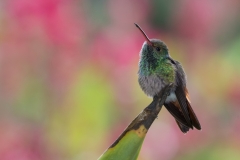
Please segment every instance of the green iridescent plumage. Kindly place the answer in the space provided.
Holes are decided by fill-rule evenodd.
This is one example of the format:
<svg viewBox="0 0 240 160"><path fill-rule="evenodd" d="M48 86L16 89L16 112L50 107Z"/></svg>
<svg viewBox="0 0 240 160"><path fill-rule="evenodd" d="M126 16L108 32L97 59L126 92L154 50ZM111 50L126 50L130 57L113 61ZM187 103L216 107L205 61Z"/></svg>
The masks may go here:
<svg viewBox="0 0 240 160"><path fill-rule="evenodd" d="M154 47L147 46L146 42L145 44L144 42L141 52L146 54L141 54L139 65L139 74L141 74L143 76L155 75L159 75L161 77L168 83L173 83L175 79L175 70L174 72L175 67L171 64L168 58L169 58L168 50L166 46L161 41L157 40L151 40L153 44ZM161 50L156 50L156 48L158 48Z"/></svg>

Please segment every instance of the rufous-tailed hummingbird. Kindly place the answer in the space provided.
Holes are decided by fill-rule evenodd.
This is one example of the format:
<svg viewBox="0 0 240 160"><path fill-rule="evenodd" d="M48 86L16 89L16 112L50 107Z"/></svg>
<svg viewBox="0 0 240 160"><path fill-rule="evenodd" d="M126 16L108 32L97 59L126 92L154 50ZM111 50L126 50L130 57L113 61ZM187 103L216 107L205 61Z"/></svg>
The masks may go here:
<svg viewBox="0 0 240 160"><path fill-rule="evenodd" d="M161 40L155 39L149 39L145 33L140 27L139 25L135 24L136 26L141 32L145 38L146 42L144 42L140 52L140 56L138 76L138 81L142 90L149 96L154 98L160 91L166 87L166 85L173 84L170 93L167 97L164 104L166 108L171 114L175 119L180 129L184 133L188 133L189 129L194 127L199 130L201 130L201 126L190 104L189 96L188 91L186 87L186 76L182 67L180 63L174 60L170 57L168 49L166 45Z"/></svg>

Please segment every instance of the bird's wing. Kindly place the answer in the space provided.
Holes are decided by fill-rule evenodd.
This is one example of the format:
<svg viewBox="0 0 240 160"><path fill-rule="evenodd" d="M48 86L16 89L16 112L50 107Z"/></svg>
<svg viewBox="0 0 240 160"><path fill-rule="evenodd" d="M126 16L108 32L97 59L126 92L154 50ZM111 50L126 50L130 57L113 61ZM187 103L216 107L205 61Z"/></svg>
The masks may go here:
<svg viewBox="0 0 240 160"><path fill-rule="evenodd" d="M186 86L186 81L184 80L185 76L185 74L182 68L182 67L179 62L175 62L175 64L177 68L178 72L176 72L176 84L177 84L175 92L177 98L180 105L181 110L185 119L186 119L187 123L194 126L196 128L200 130L201 128L200 124L190 104L190 102L188 92Z"/></svg>
<svg viewBox="0 0 240 160"><path fill-rule="evenodd" d="M180 110L181 110L183 115L189 126L193 126L192 125L190 117L190 114L188 108L188 106L186 100L186 95L184 93L182 86L177 85L179 86L176 87L175 94L176 96L179 104L180 106Z"/></svg>
<svg viewBox="0 0 240 160"><path fill-rule="evenodd" d="M186 101L190 115L190 118L193 126L199 130L201 130L201 126L196 115L195 114L192 108L190 103L187 88L185 91L186 97Z"/></svg>

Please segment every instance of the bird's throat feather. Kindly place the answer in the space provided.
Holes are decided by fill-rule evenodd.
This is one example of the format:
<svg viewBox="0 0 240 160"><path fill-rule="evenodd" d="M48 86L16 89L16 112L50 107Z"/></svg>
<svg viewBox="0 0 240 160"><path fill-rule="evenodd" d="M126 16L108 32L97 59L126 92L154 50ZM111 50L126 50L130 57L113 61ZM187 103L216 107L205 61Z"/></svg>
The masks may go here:
<svg viewBox="0 0 240 160"><path fill-rule="evenodd" d="M170 63L169 63L167 59L160 59L156 58L151 54L147 54L149 55L142 56L141 61L140 59L139 72L140 74L145 76L156 75L160 76L163 79L167 82L169 83L173 83L175 80L175 73L174 66Z"/></svg>

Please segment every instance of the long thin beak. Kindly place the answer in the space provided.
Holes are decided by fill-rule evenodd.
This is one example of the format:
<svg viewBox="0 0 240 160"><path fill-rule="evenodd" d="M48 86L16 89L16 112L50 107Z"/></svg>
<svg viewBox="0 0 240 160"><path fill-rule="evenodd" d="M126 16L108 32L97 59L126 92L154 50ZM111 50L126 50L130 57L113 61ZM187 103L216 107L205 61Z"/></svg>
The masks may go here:
<svg viewBox="0 0 240 160"><path fill-rule="evenodd" d="M145 33L140 27L138 24L134 23L135 25L141 32L145 38L148 44L152 46L152 43L151 42Z"/></svg>

